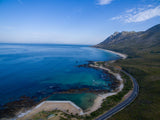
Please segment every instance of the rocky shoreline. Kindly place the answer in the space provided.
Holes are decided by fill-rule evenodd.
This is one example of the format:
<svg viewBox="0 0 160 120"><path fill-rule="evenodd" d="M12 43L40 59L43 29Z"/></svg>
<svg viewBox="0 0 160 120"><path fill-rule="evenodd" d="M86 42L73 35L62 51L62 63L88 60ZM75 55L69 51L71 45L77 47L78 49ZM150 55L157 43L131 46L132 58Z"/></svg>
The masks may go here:
<svg viewBox="0 0 160 120"><path fill-rule="evenodd" d="M118 94L123 88L124 87L123 80L120 75L119 73L115 73L109 69L105 67L97 65L97 62L93 62L95 63L89 64L90 67L101 69L106 71L110 74L111 74L116 77L116 82L117 80L119 84L116 85L118 85L115 90L111 92L105 93L101 94L103 93L99 93L97 98L96 98L92 107L88 108L88 110L83 114L89 114L95 111L100 108L102 103L103 103L103 100L110 96Z"/></svg>

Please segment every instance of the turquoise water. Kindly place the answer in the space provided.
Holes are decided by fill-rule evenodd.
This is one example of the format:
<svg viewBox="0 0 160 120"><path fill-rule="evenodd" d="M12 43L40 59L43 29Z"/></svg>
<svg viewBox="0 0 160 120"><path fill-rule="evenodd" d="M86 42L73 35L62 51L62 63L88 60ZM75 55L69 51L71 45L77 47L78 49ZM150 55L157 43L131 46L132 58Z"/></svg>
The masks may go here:
<svg viewBox="0 0 160 120"><path fill-rule="evenodd" d="M97 95L92 93L85 93L77 94L79 93L75 94L56 94L51 96L48 100L70 100L80 107L85 110L93 105L95 99Z"/></svg>
<svg viewBox="0 0 160 120"><path fill-rule="evenodd" d="M36 96L39 100L46 97L54 92L62 91L70 89L88 88L99 89L110 89L105 80L100 77L105 74L101 71L90 68L80 68L76 66L79 65L84 64L90 61L107 61L121 58L114 54L105 52L105 51L83 45L72 45L40 44L0 44L0 102L2 105L9 102L16 100L20 97L25 95L27 96L34 97ZM80 94L78 93L76 94L54 95L49 98L51 100L71 100L84 109L92 104L93 102L88 103L84 101L93 101L96 95L89 93L84 93ZM108 83L110 82L110 78L108 76Z"/></svg>

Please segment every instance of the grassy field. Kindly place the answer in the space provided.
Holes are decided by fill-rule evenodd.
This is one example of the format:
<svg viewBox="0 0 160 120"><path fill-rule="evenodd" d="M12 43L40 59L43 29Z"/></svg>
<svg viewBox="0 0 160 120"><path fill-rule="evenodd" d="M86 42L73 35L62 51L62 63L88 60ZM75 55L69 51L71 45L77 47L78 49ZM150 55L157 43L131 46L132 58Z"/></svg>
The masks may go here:
<svg viewBox="0 0 160 120"><path fill-rule="evenodd" d="M120 65L125 70L135 77L139 84L140 88L139 94L136 100L126 108L121 111L115 115L110 118L109 120L160 120L160 53L158 52L150 52L152 53L147 53L139 54L140 57L136 58L132 58L124 60L120 60L113 64L116 65Z"/></svg>
<svg viewBox="0 0 160 120"><path fill-rule="evenodd" d="M29 120L82 120L77 117L78 116L75 117L74 115L70 115L58 110L55 110L51 111L42 111L36 114L29 118L26 119Z"/></svg>

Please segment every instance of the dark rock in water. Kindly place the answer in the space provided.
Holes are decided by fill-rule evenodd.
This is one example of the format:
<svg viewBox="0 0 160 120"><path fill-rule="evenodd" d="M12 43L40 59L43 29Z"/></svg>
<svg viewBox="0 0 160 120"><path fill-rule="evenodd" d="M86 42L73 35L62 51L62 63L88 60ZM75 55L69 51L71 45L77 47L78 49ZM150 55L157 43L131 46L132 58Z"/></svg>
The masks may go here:
<svg viewBox="0 0 160 120"><path fill-rule="evenodd" d="M12 102L10 102L2 106L2 108L0 110L0 119L3 118L7 118L14 117L17 111L21 110L23 108L29 108L37 104L37 103L34 99L30 99L32 98L25 96L23 96L19 98L20 99Z"/></svg>
<svg viewBox="0 0 160 120"><path fill-rule="evenodd" d="M95 61L88 61L88 64L94 64Z"/></svg>
<svg viewBox="0 0 160 120"><path fill-rule="evenodd" d="M86 88L90 88L89 92L96 92L94 91L99 92L107 90L104 88L108 88L109 85L111 87L109 88L113 91L117 89L119 87L120 83L116 78L115 76L111 74L107 71L106 70L102 70L103 71L104 75L100 74L100 76L104 81L108 81L108 80L112 83L108 83L104 86L97 86L93 87L92 85L92 87L86 86ZM81 65L77 66L79 67L84 67L93 68L99 70L101 70L100 68L96 67L92 67L91 64L93 65L96 63L93 61L87 61L90 63ZM81 88L78 89L81 90Z"/></svg>
<svg viewBox="0 0 160 120"><path fill-rule="evenodd" d="M84 64L83 65L79 65L76 67L88 67L88 64Z"/></svg>

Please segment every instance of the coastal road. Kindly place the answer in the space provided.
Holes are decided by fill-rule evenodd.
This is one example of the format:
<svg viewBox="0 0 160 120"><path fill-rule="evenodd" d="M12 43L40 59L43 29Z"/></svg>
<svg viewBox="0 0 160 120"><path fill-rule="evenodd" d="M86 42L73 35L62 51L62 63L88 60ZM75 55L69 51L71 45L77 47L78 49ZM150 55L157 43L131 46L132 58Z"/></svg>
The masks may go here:
<svg viewBox="0 0 160 120"><path fill-rule="evenodd" d="M130 74L123 70L120 70L123 72L131 78L133 82L133 90L130 96L125 100L116 106L105 113L96 119L97 120L106 120L107 119L121 110L131 103L137 96L139 91L139 86L137 82L134 77L130 75Z"/></svg>

